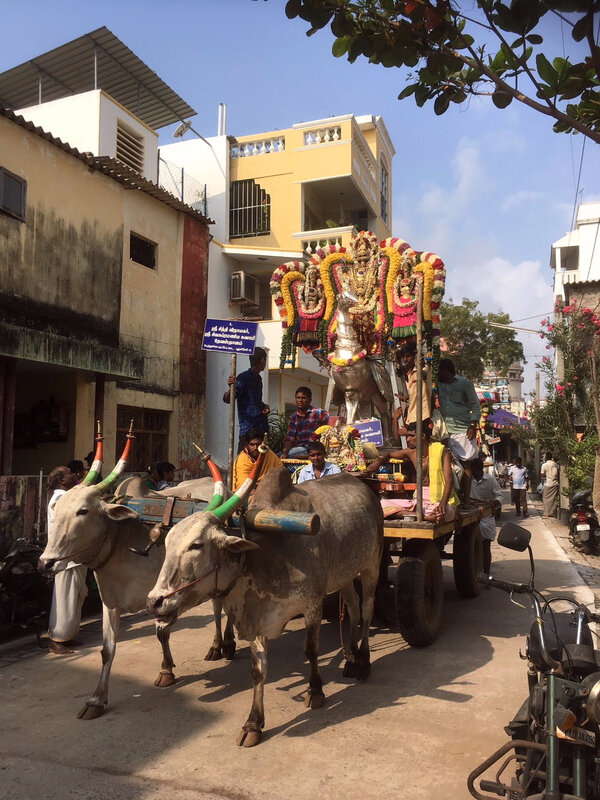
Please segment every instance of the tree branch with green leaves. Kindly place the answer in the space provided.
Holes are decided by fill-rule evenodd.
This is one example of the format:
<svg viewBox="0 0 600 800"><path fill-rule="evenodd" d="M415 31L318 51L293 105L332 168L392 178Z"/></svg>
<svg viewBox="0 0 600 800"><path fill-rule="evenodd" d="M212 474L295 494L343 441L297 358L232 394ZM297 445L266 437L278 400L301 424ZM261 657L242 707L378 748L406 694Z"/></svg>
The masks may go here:
<svg viewBox="0 0 600 800"><path fill-rule="evenodd" d="M489 95L497 108L506 108L515 100L553 119L555 132L579 132L600 144L600 49L594 31L594 16L600 9L600 0L513 0L508 4L498 0L474 0L467 8L451 0L288 0L285 10L289 19L299 17L310 25L308 36L328 26L335 38L332 48L333 55L354 62L361 56L389 68L402 67L417 71L407 74L408 86L397 96L401 100L413 95L418 107L432 101L436 115L444 114L452 103L460 105L473 96ZM586 51L575 60L561 56L549 57L544 51L543 20L554 15L569 31L572 40Z"/></svg>

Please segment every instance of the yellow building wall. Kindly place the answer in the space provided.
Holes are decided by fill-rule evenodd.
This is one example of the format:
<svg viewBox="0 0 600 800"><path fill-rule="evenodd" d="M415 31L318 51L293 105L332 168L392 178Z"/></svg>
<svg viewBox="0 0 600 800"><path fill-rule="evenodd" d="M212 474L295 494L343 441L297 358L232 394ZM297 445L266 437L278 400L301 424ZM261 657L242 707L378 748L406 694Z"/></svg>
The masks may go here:
<svg viewBox="0 0 600 800"><path fill-rule="evenodd" d="M291 235L303 231L302 183L352 175L356 186L376 214L380 212L378 160L378 133L374 130L367 130L365 136L352 117L334 124L341 129L338 141L306 145L305 136L313 130L309 128L292 128L236 138L238 147L272 141L285 137L285 150L281 151L230 159L230 181L253 179L271 196L271 234L264 236L235 238L234 243L241 246L289 249L299 249L299 240ZM377 181L367 176L367 167L359 142L367 145L377 174ZM392 234L378 216L374 232L382 239ZM356 163L361 171L361 177L356 172ZM320 125L316 129L326 129L328 125Z"/></svg>

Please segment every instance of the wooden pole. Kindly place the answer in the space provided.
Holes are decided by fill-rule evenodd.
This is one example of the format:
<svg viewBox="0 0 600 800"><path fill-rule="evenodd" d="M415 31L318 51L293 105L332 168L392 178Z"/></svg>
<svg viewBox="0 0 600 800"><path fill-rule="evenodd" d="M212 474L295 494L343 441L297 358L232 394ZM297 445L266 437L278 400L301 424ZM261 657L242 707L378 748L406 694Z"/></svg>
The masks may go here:
<svg viewBox="0 0 600 800"><path fill-rule="evenodd" d="M228 460L228 466L227 485L230 490L232 488L233 478L234 451L235 446L234 442L235 438L235 382L230 385L230 406L229 429ZM231 374L235 379L237 368L237 355L234 353L231 357Z"/></svg>
<svg viewBox="0 0 600 800"><path fill-rule="evenodd" d="M423 522L423 475L422 460L423 454L422 437L423 429L422 408L423 386L423 372L421 364L422 354L422 331L423 309L423 277L418 275L416 286L416 341L417 351L415 360L417 397L416 402L416 439L417 443L416 450L417 460L416 471L417 493L417 522Z"/></svg>

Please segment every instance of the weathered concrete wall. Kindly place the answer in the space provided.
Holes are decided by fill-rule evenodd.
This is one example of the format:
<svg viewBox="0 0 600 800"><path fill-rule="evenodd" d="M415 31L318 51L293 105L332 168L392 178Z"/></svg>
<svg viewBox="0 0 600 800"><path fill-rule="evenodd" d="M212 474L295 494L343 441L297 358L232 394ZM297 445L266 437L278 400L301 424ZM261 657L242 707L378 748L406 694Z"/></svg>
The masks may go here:
<svg viewBox="0 0 600 800"><path fill-rule="evenodd" d="M123 345L134 348L144 354L144 367L142 380L128 387L174 396L180 387L178 375L181 277L181 265L183 241L183 215L151 197L140 192L128 192L124 198L123 217L123 268L122 272L120 333ZM129 249L131 232L156 243L156 268L152 269L130 260Z"/></svg>
<svg viewBox="0 0 600 800"><path fill-rule="evenodd" d="M0 285L0 306L4 322L14 322L25 328L53 331L73 337L90 337L97 341L114 345L118 343L119 307L122 254L122 188L107 177L89 170L84 164L41 138L4 118L0 118L0 136L3 166L27 181L27 204L26 221L22 222L4 214L0 214L0 264L2 268L2 281Z"/></svg>

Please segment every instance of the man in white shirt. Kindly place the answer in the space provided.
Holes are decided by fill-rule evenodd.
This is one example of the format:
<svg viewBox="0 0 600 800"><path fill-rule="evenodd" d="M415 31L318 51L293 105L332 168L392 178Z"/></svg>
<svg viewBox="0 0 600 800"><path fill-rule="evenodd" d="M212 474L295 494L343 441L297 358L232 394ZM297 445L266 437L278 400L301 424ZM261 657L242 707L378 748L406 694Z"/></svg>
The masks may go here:
<svg viewBox="0 0 600 800"><path fill-rule="evenodd" d="M528 468L523 467L521 458L517 457L514 464L509 471L509 476L512 482L513 492L517 515L521 514L521 508L524 510L522 514L524 518L528 518L527 497L527 491L529 488Z"/></svg>
<svg viewBox="0 0 600 800"><path fill-rule="evenodd" d="M494 477L488 473L485 473L482 459L478 458L472 461L473 481L471 487L471 499L475 505L481 503L490 507L492 514L481 519L479 523L483 542L483 572L489 575L491 566L491 542L496 538L496 522L494 514L497 506L502 504L502 489Z"/></svg>
<svg viewBox="0 0 600 800"><path fill-rule="evenodd" d="M83 604L88 592L86 582L87 566L69 560L64 568L55 574L52 601L49 619L48 644L49 651L55 654L62 655L74 653L69 644L79 631ZM48 480L49 489L52 493L47 507L47 532L50 537L54 522L56 504L61 496L78 483L78 476L66 466L59 466L50 473Z"/></svg>
<svg viewBox="0 0 600 800"><path fill-rule="evenodd" d="M307 449L309 458L311 463L303 468L300 472L298 479L298 484L315 479L319 479L331 475L338 474L342 471L338 466L325 460L325 449L323 444L317 441L309 444Z"/></svg>
<svg viewBox="0 0 600 800"><path fill-rule="evenodd" d="M559 470L558 465L554 460L551 452L547 452L545 456L546 459L541 468L540 474L544 482L543 491L543 517L554 517L557 511L559 495Z"/></svg>

